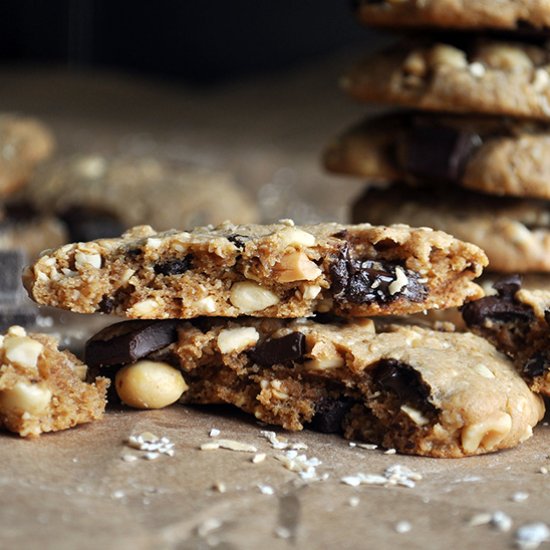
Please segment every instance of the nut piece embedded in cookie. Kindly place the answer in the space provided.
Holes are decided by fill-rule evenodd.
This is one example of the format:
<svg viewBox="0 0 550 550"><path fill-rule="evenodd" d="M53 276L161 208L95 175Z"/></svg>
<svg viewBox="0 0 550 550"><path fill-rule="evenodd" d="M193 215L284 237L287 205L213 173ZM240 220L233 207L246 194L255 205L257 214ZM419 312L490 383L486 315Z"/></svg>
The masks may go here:
<svg viewBox="0 0 550 550"><path fill-rule="evenodd" d="M99 378L93 383L84 383L82 373L87 367L68 351L58 351L56 339L43 334L29 334L21 327L13 326L0 339L0 426L26 437L33 437L45 432L63 430L81 423L89 422L102 417L106 402L106 391L110 381L104 378Z"/></svg>
<svg viewBox="0 0 550 550"><path fill-rule="evenodd" d="M487 263L484 253L477 247L426 227L417 229L402 225L387 226L326 224L298 227L287 220L277 224L238 226L228 223L215 227L197 228L190 232L169 231L158 234L148 226L136 227L118 238L71 244L46 253L24 272L24 282L30 296L39 303L83 313L111 313L133 319L188 319L201 316L291 318L310 316L318 312L357 317L410 313L455 306L482 295L482 289L473 282Z"/></svg>

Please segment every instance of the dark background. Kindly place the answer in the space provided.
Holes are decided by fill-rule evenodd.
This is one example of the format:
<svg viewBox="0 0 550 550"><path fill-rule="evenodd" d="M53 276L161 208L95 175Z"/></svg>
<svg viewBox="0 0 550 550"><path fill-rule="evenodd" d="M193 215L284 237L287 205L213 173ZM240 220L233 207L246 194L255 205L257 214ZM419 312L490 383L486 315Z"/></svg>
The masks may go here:
<svg viewBox="0 0 550 550"><path fill-rule="evenodd" d="M199 84L208 84L275 70L302 63L367 40L370 32L359 27L353 18L350 2L343 0L228 0L224 1L178 0L121 1L111 0L1 0L0 5L0 64L5 65L65 65L71 68L107 68L127 72L152 75Z"/></svg>

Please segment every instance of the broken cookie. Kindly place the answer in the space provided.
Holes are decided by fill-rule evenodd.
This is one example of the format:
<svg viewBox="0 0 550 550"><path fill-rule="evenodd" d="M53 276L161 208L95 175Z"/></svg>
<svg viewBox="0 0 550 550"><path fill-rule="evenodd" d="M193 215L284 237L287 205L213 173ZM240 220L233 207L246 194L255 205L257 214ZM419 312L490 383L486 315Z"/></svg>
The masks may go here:
<svg viewBox="0 0 550 550"><path fill-rule="evenodd" d="M413 326L393 325L376 327L372 320L324 323L303 319L292 320L244 318L237 320L202 318L191 321L179 321L175 335L168 326L161 326L153 339L151 327L138 321L126 321L103 330L87 342L86 359L94 372L106 372L113 378L123 368L145 361L180 369L188 387L180 399L183 403L206 404L229 403L253 415L259 420L293 430L308 428L335 433L396 449L404 453L438 457L456 457L486 453L513 446L528 438L544 411L542 399L532 393L507 359L485 340L470 333L441 332ZM102 351L109 348L122 363L114 365ZM148 345L135 346L130 343L144 340ZM167 335L173 336L173 342L166 346Z"/></svg>
<svg viewBox="0 0 550 550"><path fill-rule="evenodd" d="M0 339L0 426L24 437L33 437L45 432L62 430L101 418L106 404L106 392L109 382L106 378L99 378L93 383L84 383L87 367L68 351L58 351L56 340L50 336L42 334L27 334L22 327L12 326Z"/></svg>
<svg viewBox="0 0 550 550"><path fill-rule="evenodd" d="M402 314L457 305L482 295L482 289L473 282L488 261L480 248L428 228L415 229L405 226L375 227L368 224L352 226L331 223L299 227L288 221L273 225L253 225L239 226L228 223L219 226L198 228L191 232L170 231L158 233L148 226L137 227L118 238L71 244L46 253L24 273L24 283L32 299L39 303L83 313L103 312L117 314L128 318L159 319L192 318L204 315L234 317L243 315L292 318L311 315L317 312L331 312L345 316Z"/></svg>
<svg viewBox="0 0 550 550"><path fill-rule="evenodd" d="M501 280L493 285L497 293L466 305L462 309L463 318L469 329L485 338L503 352L513 359L517 369L533 391L550 397L550 290L529 290L522 288L521 279L518 275Z"/></svg>

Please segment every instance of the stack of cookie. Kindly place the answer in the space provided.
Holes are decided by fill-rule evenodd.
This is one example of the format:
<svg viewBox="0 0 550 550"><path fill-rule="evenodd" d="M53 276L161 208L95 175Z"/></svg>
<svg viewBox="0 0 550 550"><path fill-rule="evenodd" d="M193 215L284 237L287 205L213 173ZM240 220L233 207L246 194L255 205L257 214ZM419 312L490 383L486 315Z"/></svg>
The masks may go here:
<svg viewBox="0 0 550 550"><path fill-rule="evenodd" d="M482 338L469 333L444 332L406 324L390 324L378 320L391 315L407 315L429 309L452 307L480 297L482 290L474 281L488 260L480 249L441 232L423 228L327 224L298 227L288 220L272 225L231 225L198 228L190 232L156 232L149 227L137 227L118 238L71 244L45 254L25 272L24 281L31 297L39 303L83 313L110 312L129 319L106 328L88 340L85 357L91 378L100 373L114 380L115 397L137 408L159 408L177 401L196 404L232 404L264 421L293 431L307 427L324 432L335 432L406 453L438 457L468 456L510 447L528 438L544 411L543 401L529 389L508 359Z"/></svg>
<svg viewBox="0 0 550 550"><path fill-rule="evenodd" d="M361 0L355 4L358 18L366 25L422 31L386 51L377 54L354 67L343 79L343 87L353 97L362 101L397 105L415 110L397 112L367 120L343 134L326 152L325 164L332 171L364 178L377 185L371 185L353 207L354 222L404 223L441 229L483 248L489 257L489 269L495 273L550 273L550 51L544 31L550 21L550 10L531 0L505 0L497 3L477 0L376 1ZM537 278L535 284L548 284L544 278ZM426 36L425 28L432 28L433 36Z"/></svg>

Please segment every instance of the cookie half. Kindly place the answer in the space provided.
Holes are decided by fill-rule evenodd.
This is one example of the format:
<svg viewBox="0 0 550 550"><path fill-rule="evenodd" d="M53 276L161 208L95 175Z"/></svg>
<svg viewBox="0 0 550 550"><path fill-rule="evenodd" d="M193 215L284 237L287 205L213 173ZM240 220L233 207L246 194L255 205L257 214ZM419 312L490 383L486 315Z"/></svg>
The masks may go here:
<svg viewBox="0 0 550 550"><path fill-rule="evenodd" d="M472 334L440 332L417 327L392 325L376 328L371 320L323 324L316 321L243 318L235 321L224 319L202 319L194 322L180 321L174 330L169 321L128 321L106 328L87 343L86 360L92 368L112 374L122 365L145 359L162 369L169 365L181 370L188 387L180 400L185 403L213 404L226 403L234 405L265 422L293 430L308 428L324 432L342 433L345 437L375 443L409 454L438 457L457 457L486 453L513 446L528 438L544 411L542 400L531 392L508 360L486 341ZM165 344L171 336L174 342Z"/></svg>
<svg viewBox="0 0 550 550"><path fill-rule="evenodd" d="M430 226L454 235L458 238L477 244L485 251L489 259L489 270L507 273L550 272L550 226L549 205L547 201L487 196L454 188L438 189L422 187L413 188L403 184L395 184L385 188L370 188L353 204L352 221L379 224L403 223L419 226Z"/></svg>
<svg viewBox="0 0 550 550"><path fill-rule="evenodd" d="M347 131L331 144L324 154L325 167L334 172L357 176L379 182L404 181L428 183L439 185L450 183L484 193L550 199L550 126L543 122L515 120L503 117L436 115L417 113L397 113L369 119Z"/></svg>
<svg viewBox="0 0 550 550"><path fill-rule="evenodd" d="M466 38L452 43L406 42L370 57L357 65L341 80L342 88L352 96L362 101L406 106L426 110L518 116L550 120L550 46L516 42Z"/></svg>
<svg viewBox="0 0 550 550"><path fill-rule="evenodd" d="M544 29L550 26L550 6L539 0L500 0L497 6L494 0L356 0L353 5L358 18L364 25L387 27L437 27L463 29L499 29L523 31L531 29Z"/></svg>
<svg viewBox="0 0 550 550"><path fill-rule="evenodd" d="M332 223L298 227L289 220L274 225L222 226L198 228L191 232L173 231L158 233L148 226L136 227L119 238L72 244L44 254L25 272L24 283L32 299L39 303L83 313L112 313L131 318L157 319L166 318L193 318L201 315L235 317L242 315L292 318L312 315L317 312L331 312L346 316L405 314L426 309L449 307L483 295L480 287L471 281L481 274L487 258L479 248L428 228L416 229L405 226L377 227L369 225L348 226Z"/></svg>
<svg viewBox="0 0 550 550"><path fill-rule="evenodd" d="M108 379L99 378L92 383L84 382L87 367L70 352L57 350L57 341L50 336L42 334L27 334L23 327L13 326L0 339L0 426L26 437L33 437L45 432L58 431L101 418L106 404L106 390L109 384Z"/></svg>

